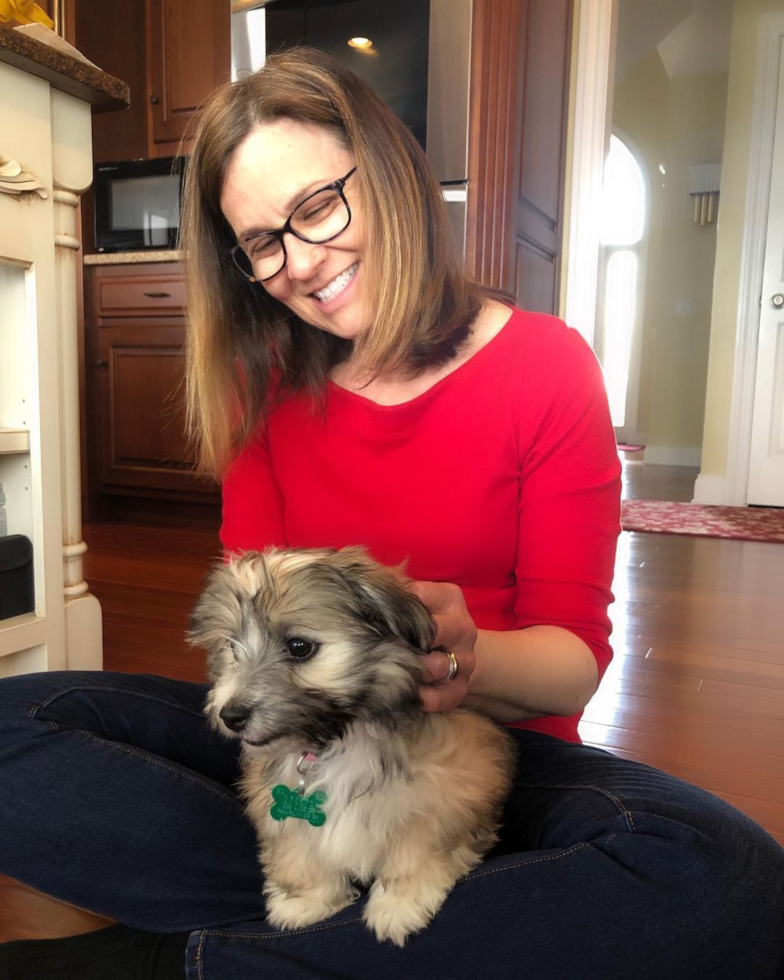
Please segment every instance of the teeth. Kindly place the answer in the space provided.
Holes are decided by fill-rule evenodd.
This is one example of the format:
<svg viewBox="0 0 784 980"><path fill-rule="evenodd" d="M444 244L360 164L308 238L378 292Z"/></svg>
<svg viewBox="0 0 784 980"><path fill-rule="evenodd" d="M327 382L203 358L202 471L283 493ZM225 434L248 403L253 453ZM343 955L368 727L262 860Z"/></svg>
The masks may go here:
<svg viewBox="0 0 784 980"><path fill-rule="evenodd" d="M315 292L315 295L323 302L329 302L342 292L357 272L358 267L358 263L354 263L350 268L337 277L323 289Z"/></svg>

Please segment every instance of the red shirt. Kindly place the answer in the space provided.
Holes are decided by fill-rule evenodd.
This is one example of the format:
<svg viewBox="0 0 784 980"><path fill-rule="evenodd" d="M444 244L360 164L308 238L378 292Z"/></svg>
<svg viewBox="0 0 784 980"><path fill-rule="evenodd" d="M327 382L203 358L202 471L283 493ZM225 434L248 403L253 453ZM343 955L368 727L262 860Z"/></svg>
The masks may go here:
<svg viewBox="0 0 784 980"><path fill-rule="evenodd" d="M224 482L222 541L227 551L238 552L272 545L310 547L364 545L377 560L391 566L406 561L408 574L416 579L457 583L479 630L514 630L540 624L560 626L579 636L595 654L601 677L611 658L608 615L617 536L620 530L620 466L600 365L581 335L554 317L516 311L499 333L470 359L418 397L399 405L383 406L329 383L326 413L318 413L307 393L291 397L275 410L253 440L235 459ZM577 715L515 723L519 726L579 742Z"/></svg>

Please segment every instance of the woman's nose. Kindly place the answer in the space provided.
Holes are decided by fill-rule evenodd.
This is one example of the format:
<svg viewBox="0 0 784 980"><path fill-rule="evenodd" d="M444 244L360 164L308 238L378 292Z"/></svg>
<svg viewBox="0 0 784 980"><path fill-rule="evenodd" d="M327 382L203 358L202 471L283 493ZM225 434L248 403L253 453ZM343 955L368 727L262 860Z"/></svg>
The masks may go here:
<svg viewBox="0 0 784 980"><path fill-rule="evenodd" d="M325 246L304 242L290 234L286 236L287 266L289 278L294 279L306 280L312 277L324 259L326 253Z"/></svg>

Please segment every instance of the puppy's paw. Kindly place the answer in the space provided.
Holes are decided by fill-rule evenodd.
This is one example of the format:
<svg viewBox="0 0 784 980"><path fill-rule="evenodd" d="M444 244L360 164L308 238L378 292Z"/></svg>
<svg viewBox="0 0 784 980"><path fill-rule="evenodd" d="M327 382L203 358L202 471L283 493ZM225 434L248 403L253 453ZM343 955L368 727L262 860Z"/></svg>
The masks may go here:
<svg viewBox="0 0 784 980"><path fill-rule="evenodd" d="M349 887L338 889L331 887L322 887L306 891L288 892L283 888L268 882L265 888L267 915L268 921L274 926L281 929L295 929L310 925L328 918L353 902L357 896L357 892Z"/></svg>
<svg viewBox="0 0 784 980"><path fill-rule="evenodd" d="M371 888L363 918L367 925L376 935L380 941L390 941L402 947L410 935L423 929L430 921L444 900L445 893L427 886L414 887L410 883L403 885L386 886L378 879Z"/></svg>

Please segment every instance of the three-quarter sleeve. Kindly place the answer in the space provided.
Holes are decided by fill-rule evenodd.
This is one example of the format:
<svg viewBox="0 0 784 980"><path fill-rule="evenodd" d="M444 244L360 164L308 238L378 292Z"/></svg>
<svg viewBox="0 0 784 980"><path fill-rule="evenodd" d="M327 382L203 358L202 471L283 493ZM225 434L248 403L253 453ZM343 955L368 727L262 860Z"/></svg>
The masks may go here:
<svg viewBox="0 0 784 980"><path fill-rule="evenodd" d="M575 330L554 330L549 369L527 377L521 387L519 417L520 482L516 617L516 629L542 624L559 626L574 633L588 645L596 657L601 677L611 659L609 605L614 600L611 592L617 541L620 530L620 465L601 368L592 350Z"/></svg>

